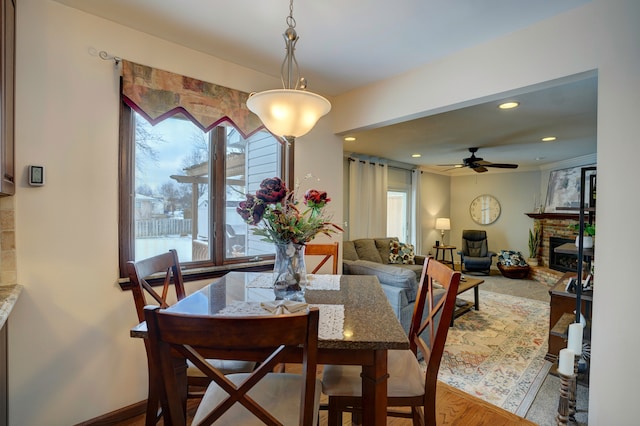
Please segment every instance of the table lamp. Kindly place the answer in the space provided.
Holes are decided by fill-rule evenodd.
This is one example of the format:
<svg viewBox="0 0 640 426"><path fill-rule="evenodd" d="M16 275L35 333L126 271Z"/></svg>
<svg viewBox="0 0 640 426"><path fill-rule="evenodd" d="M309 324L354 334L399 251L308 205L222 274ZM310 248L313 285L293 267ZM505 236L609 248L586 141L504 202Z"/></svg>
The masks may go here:
<svg viewBox="0 0 640 426"><path fill-rule="evenodd" d="M441 231L441 237L443 245L444 245L444 236L445 230L450 230L450 219L448 218L437 218L435 227L436 229Z"/></svg>

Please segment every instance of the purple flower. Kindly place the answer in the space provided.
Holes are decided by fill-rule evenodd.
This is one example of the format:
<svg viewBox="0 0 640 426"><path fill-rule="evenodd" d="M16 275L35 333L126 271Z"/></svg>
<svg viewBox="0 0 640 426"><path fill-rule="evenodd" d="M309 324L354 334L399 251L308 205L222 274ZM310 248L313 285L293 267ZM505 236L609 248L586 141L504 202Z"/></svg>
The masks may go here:
<svg viewBox="0 0 640 426"><path fill-rule="evenodd" d="M272 178L264 179L260 185L260 189L256 193L256 197L266 203L277 203L283 200L287 194L287 189L281 179L277 177Z"/></svg>
<svg viewBox="0 0 640 426"><path fill-rule="evenodd" d="M261 221L265 211L265 205L258 199L255 196L248 194L245 201L240 202L236 210L238 214L242 217L245 222L251 225L257 225Z"/></svg>

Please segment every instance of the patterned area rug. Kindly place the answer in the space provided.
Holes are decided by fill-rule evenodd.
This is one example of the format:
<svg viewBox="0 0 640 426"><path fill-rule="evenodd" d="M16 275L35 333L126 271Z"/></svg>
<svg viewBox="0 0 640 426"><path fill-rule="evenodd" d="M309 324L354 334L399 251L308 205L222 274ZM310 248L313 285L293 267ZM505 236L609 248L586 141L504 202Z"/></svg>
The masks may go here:
<svg viewBox="0 0 640 426"><path fill-rule="evenodd" d="M524 417L552 364L544 359L547 349L549 312L549 304L545 302L480 290L480 311L473 310L456 319L448 334L439 374L439 380L511 412ZM467 300L472 300L474 293L468 292L458 297Z"/></svg>

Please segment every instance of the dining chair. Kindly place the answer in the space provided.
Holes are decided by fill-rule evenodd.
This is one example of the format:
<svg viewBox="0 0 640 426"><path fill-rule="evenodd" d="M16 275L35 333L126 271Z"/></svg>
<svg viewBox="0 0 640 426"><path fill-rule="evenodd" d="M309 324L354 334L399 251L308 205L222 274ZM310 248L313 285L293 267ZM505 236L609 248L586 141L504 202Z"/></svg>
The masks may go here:
<svg viewBox="0 0 640 426"><path fill-rule="evenodd" d="M294 314L255 316L204 316L175 313L155 307L146 307L145 314L151 350L160 363L168 421L173 425L186 425L186 385L177 373L180 358L189 360L202 371L211 381L194 415L192 425L244 425L253 424L313 426L317 422L321 383L316 377L319 313L318 308L311 308ZM259 365L253 372L224 375L220 370L205 361L207 357L256 361ZM274 366L301 354L302 370L300 374L271 372Z"/></svg>
<svg viewBox="0 0 640 426"><path fill-rule="evenodd" d="M329 259L333 258L332 262L332 274L336 275L338 272L338 261L339 251L338 242L335 242L331 244L306 244L305 255L314 256L325 256L319 263L311 272L312 274L316 274L320 269Z"/></svg>
<svg viewBox="0 0 640 426"><path fill-rule="evenodd" d="M387 410L387 415L393 417L412 418L414 425L436 425L436 413L435 409L437 376L451 319L454 311L457 290L461 274L430 257L424 264L409 332L410 350L388 350L387 407L411 407L411 411ZM360 368L356 366L324 365L322 382L323 391L328 397L328 425L342 425L342 412L352 411L352 424L361 424L361 387Z"/></svg>
<svg viewBox="0 0 640 426"><path fill-rule="evenodd" d="M158 305L162 308L167 308L170 304L182 299L186 296L183 278L178 257L176 250L172 249L167 252L141 260L127 262L127 272L129 277L131 290L139 323L144 321L144 307L149 304ZM146 417L146 425L155 425L160 418L159 401L157 375L152 373L154 362L150 354L147 340L145 340L145 347L147 354L149 378L149 384ZM215 360L209 360L227 373L251 371L255 368L255 363L246 361L238 362ZM205 388L209 383L209 379L201 373L199 369L191 367L188 370L188 382L192 387ZM154 287L150 282L152 278L162 279L162 287ZM203 394L194 390L189 394L193 397L199 397ZM172 286L174 291L170 291Z"/></svg>

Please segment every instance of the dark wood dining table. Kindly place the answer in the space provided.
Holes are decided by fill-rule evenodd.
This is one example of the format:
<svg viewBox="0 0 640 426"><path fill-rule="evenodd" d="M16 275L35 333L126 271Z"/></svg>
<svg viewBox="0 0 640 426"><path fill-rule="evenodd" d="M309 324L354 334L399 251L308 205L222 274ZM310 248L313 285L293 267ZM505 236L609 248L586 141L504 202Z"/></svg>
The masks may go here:
<svg viewBox="0 0 640 426"><path fill-rule="evenodd" d="M324 290L307 288L304 298L309 305L320 305L320 333L318 345L318 364L358 365L362 368L363 425L386 425L387 373L387 351L393 349L409 349L408 339L399 321L395 315L376 277L372 276L346 275L339 277L339 289ZM251 302L245 305L275 300L273 289L255 286L256 282L268 278L262 273L230 272L166 309L175 312L200 315L221 315L243 302ZM342 312L343 305L344 320L323 316L323 305L336 305L326 310ZM131 329L131 337L146 338L146 323L141 323ZM333 332L323 334L323 320L329 324ZM335 327L341 327L337 335ZM290 362L300 362L293 358Z"/></svg>

